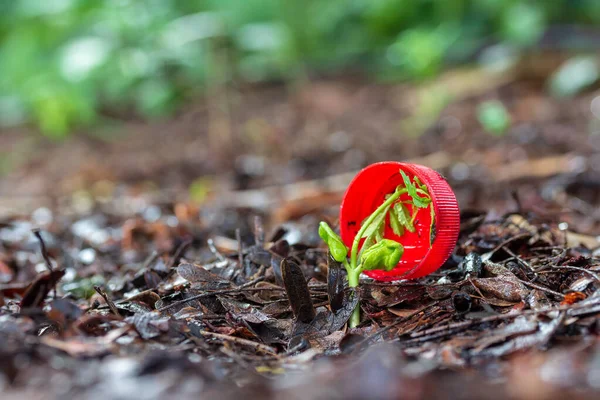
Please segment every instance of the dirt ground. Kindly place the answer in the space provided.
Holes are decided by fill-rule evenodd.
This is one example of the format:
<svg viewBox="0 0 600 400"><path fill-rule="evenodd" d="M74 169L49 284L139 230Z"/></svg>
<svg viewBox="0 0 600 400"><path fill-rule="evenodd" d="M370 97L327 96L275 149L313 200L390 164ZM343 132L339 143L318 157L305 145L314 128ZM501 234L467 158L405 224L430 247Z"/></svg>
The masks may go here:
<svg viewBox="0 0 600 400"><path fill-rule="evenodd" d="M366 83L363 78L320 79L301 87L278 85L227 88L218 98L189 104L179 115L163 121L145 122L128 120L94 132L84 132L63 143L53 143L23 130L0 133L4 175L0 181L0 387L8 398L160 398L167 397L354 398L521 398L525 399L594 398L600 386L598 229L600 150L598 90L567 100L549 98L539 80L530 78L498 79L467 70L450 73L426 88ZM386 284L366 281L360 293L365 319L360 327L350 331L345 325L356 297L347 290L335 294L327 278L333 268L315 231L322 217L335 223L341 194L354 173L366 164L384 160L415 161L442 171L457 194L461 210L461 236L453 256L438 273L419 281ZM300 323L292 313L294 301L283 289L277 271L283 258L298 264L317 315L311 323ZM485 132L475 116L478 103L490 99L501 99L513 118L510 131L498 137ZM441 89L455 99L443 108L434 99ZM41 228L45 251L31 229ZM344 296L342 306L331 305L331 296Z"/></svg>
<svg viewBox="0 0 600 400"><path fill-rule="evenodd" d="M554 193L557 186L594 204L594 175L600 167L600 135L596 135L598 120L592 106L597 92L589 92L574 99L556 100L547 96L542 85L536 79L496 80L468 71L442 76L439 84L419 89L403 86L368 84L361 78L318 80L300 89L281 85L228 89L222 98L191 104L178 115L164 121L146 122L130 120L74 136L64 143L53 143L32 132L4 132L0 137L5 173L0 182L0 193L6 206L23 207L51 201L80 189L88 190L99 181L158 189L163 193L186 197L190 183L207 175L219 189L238 190L291 183L355 171L372 162L384 160L406 160L427 156L457 189L462 208L496 208L491 202L505 202L510 196L504 184L518 182L522 187L523 201L539 204L535 194ZM477 104L486 99L501 99L511 114L513 125L508 133L499 137L484 132L476 117ZM453 100L440 112L432 102L430 93L448 93ZM592 221L577 225L579 230L590 231ZM566 177L550 180L559 174Z"/></svg>

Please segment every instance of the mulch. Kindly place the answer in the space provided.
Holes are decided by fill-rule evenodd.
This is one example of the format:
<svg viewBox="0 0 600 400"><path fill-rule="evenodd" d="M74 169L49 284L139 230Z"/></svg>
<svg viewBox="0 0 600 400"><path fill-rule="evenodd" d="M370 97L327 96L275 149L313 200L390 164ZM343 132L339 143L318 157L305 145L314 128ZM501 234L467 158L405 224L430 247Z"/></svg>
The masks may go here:
<svg viewBox="0 0 600 400"><path fill-rule="evenodd" d="M439 272L418 281L385 283L364 279L357 294L346 288L343 269L330 259L316 236L316 217L288 222L266 233L261 218L239 210L212 210L208 220L191 204L152 205L125 198L93 207L87 214L66 217L41 208L31 216L7 218L1 222L0 344L2 383L8 396L29 395L44 398L213 397L256 396L266 398L386 398L477 397L558 398L568 393L584 398L598 390L599 356L600 264L593 250L582 243L596 238L571 238L568 232L532 213L510 213L492 218L489 214L463 210L460 240L452 256ZM359 296L364 320L358 328L348 329L346 323ZM233 232L224 229L227 217Z"/></svg>

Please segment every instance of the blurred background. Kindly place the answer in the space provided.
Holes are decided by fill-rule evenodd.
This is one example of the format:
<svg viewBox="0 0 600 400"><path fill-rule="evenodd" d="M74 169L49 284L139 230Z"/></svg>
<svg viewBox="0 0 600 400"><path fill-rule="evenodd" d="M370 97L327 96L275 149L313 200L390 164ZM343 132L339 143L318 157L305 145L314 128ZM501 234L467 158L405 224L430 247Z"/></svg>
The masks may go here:
<svg viewBox="0 0 600 400"><path fill-rule="evenodd" d="M577 229L589 232L597 227L597 199L600 139L600 2L593 0L284 0L115 0L99 2L80 0L0 0L0 210L12 212L67 201L81 204L117 193L149 193L158 198L178 198L201 203L212 197L229 205L265 208L271 204L259 188L289 185L276 193L286 202L300 199L304 206L283 212L281 219L292 218L310 210L312 198L335 204L353 172L372 162L391 159L422 162L444 172L458 192L462 207L504 211L513 207L535 207L547 202L551 214L560 215L566 209L580 216ZM314 186L297 185L308 180Z"/></svg>

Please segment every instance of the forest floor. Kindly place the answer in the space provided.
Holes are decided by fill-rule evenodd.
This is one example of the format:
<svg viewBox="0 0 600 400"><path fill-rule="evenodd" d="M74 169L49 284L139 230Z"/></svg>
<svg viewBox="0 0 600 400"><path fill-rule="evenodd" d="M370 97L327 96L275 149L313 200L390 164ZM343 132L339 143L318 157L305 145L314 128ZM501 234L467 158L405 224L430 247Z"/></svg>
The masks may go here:
<svg viewBox="0 0 600 400"><path fill-rule="evenodd" d="M3 398L60 398L137 399L253 396L263 398L521 398L525 399L594 398L600 388L600 303L599 180L600 162L596 91L561 101L547 96L539 80L524 77L500 79L469 70L447 74L427 88L372 84L358 78L316 80L301 88L280 85L227 89L214 101L193 103L172 119L148 123L131 119L100 131L81 133L63 143L52 143L24 131L2 132L0 142L4 154L0 184L0 386ZM357 297L328 278L343 272L329 262L316 230L322 218L336 225L341 196L353 175L363 166L381 160L415 161L441 171L455 190L461 209L461 232L454 254L437 273L417 281L385 283L365 279L360 290L363 323L351 330L346 323ZM477 120L477 105L487 99L500 99L513 117L510 131L498 136L487 134ZM301 271L316 315L312 321L298 321L291 312L301 300L285 292L280 268ZM441 90L453 98L446 105L427 95Z"/></svg>

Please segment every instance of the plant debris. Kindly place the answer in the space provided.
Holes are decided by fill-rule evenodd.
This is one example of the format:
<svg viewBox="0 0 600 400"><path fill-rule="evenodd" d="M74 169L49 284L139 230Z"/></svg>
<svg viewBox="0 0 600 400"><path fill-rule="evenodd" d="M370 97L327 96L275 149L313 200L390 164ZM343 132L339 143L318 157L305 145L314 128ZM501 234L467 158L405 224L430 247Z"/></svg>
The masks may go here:
<svg viewBox="0 0 600 400"><path fill-rule="evenodd" d="M278 226L273 236L266 235L260 219L247 224L240 216L235 231L228 231L200 217L178 219L173 210L182 205L164 208L159 219L144 220L142 209L133 220L129 212L107 214L106 209L118 210L114 203L85 214L76 214L28 234L21 233L27 218L0 220L3 278L0 288L0 382L7 396L28 392L50 397L121 398L147 392L144 398L218 396L225 399L242 396L321 398L326 390L342 398L350 396L378 398L409 397L440 397L460 386L463 397L530 398L532 389L554 399L573 392L589 395L599 390L600 348L597 343L600 309L600 262L594 248L569 244L569 233L537 214L510 214L493 218L474 211L463 211L463 228L454 254L438 272L420 280L383 283L364 278L360 294L364 321L351 331L346 326L359 297L347 284L344 268L319 245L316 217L305 223L289 222L285 229L295 229L297 240L288 243ZM223 209L224 215L238 210Z"/></svg>

